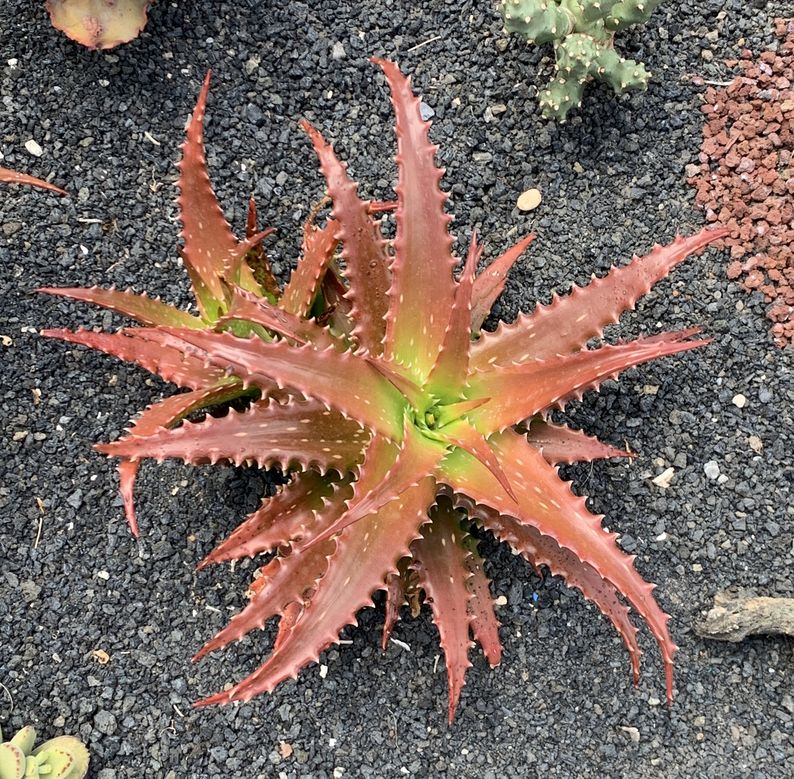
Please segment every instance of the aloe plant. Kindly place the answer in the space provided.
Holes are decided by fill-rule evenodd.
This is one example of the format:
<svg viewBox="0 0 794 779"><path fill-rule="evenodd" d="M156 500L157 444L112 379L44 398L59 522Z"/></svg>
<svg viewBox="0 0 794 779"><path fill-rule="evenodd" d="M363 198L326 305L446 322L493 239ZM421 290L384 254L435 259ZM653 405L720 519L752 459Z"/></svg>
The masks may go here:
<svg viewBox="0 0 794 779"><path fill-rule="evenodd" d="M153 0L47 0L47 6L53 26L75 41L90 49L110 49L136 38L146 24L147 12Z"/></svg>
<svg viewBox="0 0 794 779"><path fill-rule="evenodd" d="M35 748L36 732L32 726L26 726L16 733L10 741L4 743L0 729L0 779L83 779L87 773L90 757L86 748L80 740L72 736L60 736L49 740Z"/></svg>
<svg viewBox="0 0 794 779"><path fill-rule="evenodd" d="M585 346L685 258L724 234L710 230L651 249L650 253L489 333L480 327L504 286L508 272L533 238L528 236L476 273L484 248L474 234L457 278L441 177L417 96L394 63L376 60L386 75L396 116L398 178L395 204L363 200L331 145L308 122L302 122L317 154L333 207L323 227L311 217L305 226L302 256L283 290L271 274L251 209L246 240L236 240L222 214L206 173L203 132L209 75L187 130L179 184L184 260L196 296L198 316L130 291L67 288L43 291L98 304L136 319L140 325L113 333L57 329L43 335L94 348L137 364L188 390L150 406L123 439L96 448L121 460L122 485L129 521L137 533L132 504L134 474L142 458L280 466L289 480L202 561L199 567L275 552L262 566L247 607L197 653L196 659L236 641L276 616L281 620L272 653L260 668L230 689L204 699L199 705L246 701L294 676L334 642L379 589L386 591L385 647L406 598L415 606L422 592L433 613L446 659L451 721L463 686L473 637L493 667L503 654L492 597L473 529L486 528L534 566L546 566L597 604L627 644L636 683L641 655L625 601L646 621L662 652L669 699L675 648L664 614L628 556L557 474L557 464L628 454L548 419L547 414L631 366L705 346L694 328L589 349ZM188 422L184 416L233 397L247 398L247 408ZM379 214L393 208L397 234L392 241L383 238Z"/></svg>

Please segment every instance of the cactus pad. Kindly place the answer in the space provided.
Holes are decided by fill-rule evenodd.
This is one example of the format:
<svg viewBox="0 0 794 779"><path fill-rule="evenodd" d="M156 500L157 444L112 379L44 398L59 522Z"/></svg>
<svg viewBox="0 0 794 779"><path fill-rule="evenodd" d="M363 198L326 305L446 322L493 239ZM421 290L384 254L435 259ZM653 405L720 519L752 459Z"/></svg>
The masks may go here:
<svg viewBox="0 0 794 779"><path fill-rule="evenodd" d="M151 0L48 0L47 5L53 26L64 33L73 40L91 49L110 49L136 38L145 25Z"/></svg>
<svg viewBox="0 0 794 779"><path fill-rule="evenodd" d="M646 22L660 0L503 0L500 7L507 31L521 34L535 44L553 43L556 57L556 69L554 77L548 87L540 93L539 101L545 117L564 120L571 109L580 105L585 85L591 80L599 79L609 84L617 94L634 89L645 89L650 76L642 64L619 56L614 48L614 33L631 25Z"/></svg>
<svg viewBox="0 0 794 779"><path fill-rule="evenodd" d="M74 736L61 736L48 740L33 750L37 731L31 726L25 726L11 740L0 744L0 779L83 779L87 774L90 757L85 745Z"/></svg>

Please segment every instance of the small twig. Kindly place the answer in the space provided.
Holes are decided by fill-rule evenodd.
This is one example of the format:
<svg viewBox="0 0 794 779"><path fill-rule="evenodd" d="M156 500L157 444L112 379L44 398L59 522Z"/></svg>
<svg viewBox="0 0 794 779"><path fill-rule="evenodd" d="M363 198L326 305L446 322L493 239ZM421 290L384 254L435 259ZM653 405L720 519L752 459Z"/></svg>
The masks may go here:
<svg viewBox="0 0 794 779"><path fill-rule="evenodd" d="M429 44L441 39L442 37L441 35L437 35L427 40L417 44L410 48L405 51L405 53L409 53L419 49Z"/></svg>
<svg viewBox="0 0 794 779"><path fill-rule="evenodd" d="M702 623L696 627L696 632L703 637L737 643L749 635L760 634L781 634L794 636L794 598L757 597L750 593L733 594L726 592L720 592L715 596L714 605Z"/></svg>
<svg viewBox="0 0 794 779"><path fill-rule="evenodd" d="M0 687L4 690L10 701L11 705L9 710L9 714L13 712L15 707L15 703L13 697L7 687L0 681Z"/></svg>
<svg viewBox="0 0 794 779"><path fill-rule="evenodd" d="M34 549L37 549L40 541L42 531L43 521L43 515L40 514L38 518L38 525L36 537L34 543Z"/></svg>

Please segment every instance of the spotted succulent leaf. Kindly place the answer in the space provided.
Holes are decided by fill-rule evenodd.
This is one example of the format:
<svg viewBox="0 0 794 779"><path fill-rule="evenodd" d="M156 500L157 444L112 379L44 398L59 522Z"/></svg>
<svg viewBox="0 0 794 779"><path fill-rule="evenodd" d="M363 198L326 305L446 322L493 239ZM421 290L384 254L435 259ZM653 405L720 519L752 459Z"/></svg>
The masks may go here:
<svg viewBox="0 0 794 779"><path fill-rule="evenodd" d="M474 335L478 335L481 328L493 305L502 293L510 270L535 238L535 234L530 234L498 257L476 276L472 292L471 330Z"/></svg>
<svg viewBox="0 0 794 779"><path fill-rule="evenodd" d="M331 146L314 127L305 121L300 124L310 137L327 183L328 193L333 202L333 214L338 224L338 230L335 237L343 244L342 255L345 261L344 274L350 284L346 296L351 303L350 317L355 324L352 334L356 342L371 354L377 356L382 353L388 306L387 294L390 284L389 258L379 225L372 217L369 203L361 200L357 193L357 184L349 178L346 165L340 162Z"/></svg>
<svg viewBox="0 0 794 779"><path fill-rule="evenodd" d="M130 290L124 291L114 289L90 288L63 288L43 287L36 290L42 293L69 298L97 305L133 319L141 324L151 326L166 325L175 327L204 328L205 324L200 318L156 298L152 298L144 294L137 294Z"/></svg>
<svg viewBox="0 0 794 779"><path fill-rule="evenodd" d="M684 340L700 331L693 329L639 339L624 344L604 346L595 350L587 350L552 358L529 361L517 366L481 372L470 376L467 394L470 399L489 398L488 402L471 413L470 418L477 428L484 431L501 431L548 408L582 396L588 389L596 389L602 381L620 374L623 370L660 357L687 351L707 345L711 340Z"/></svg>
<svg viewBox="0 0 794 779"><path fill-rule="evenodd" d="M596 438L564 425L557 425L535 417L530 423L527 438L530 444L539 449L545 459L552 465L569 464L576 462L613 458L629 458L635 456L632 452L607 445Z"/></svg>
<svg viewBox="0 0 794 779"><path fill-rule="evenodd" d="M285 403L263 400L254 403L245 411L230 410L225 416L208 416L203 422L187 423L174 430L163 428L150 435L131 435L109 444L97 445L97 449L106 454L132 460L178 458L193 464L228 462L238 465L249 463L264 468L280 463L286 466L317 467L324 471L335 468L347 471L356 465L369 437L368 432L356 423L314 401L291 400Z"/></svg>
<svg viewBox="0 0 794 779"><path fill-rule="evenodd" d="M241 383L232 379L226 379L206 387L166 398L146 409L133 423L132 430L136 436L147 436L175 425L191 413L209 405L220 404L240 397L247 393ZM129 527L134 536L139 537L139 531L134 502L134 487L141 461L136 460L122 459L118 466L119 486Z"/></svg>
<svg viewBox="0 0 794 779"><path fill-rule="evenodd" d="M284 485L273 497L265 496L260 507L246 517L227 539L222 542L198 564L199 570L211 564L248 557L252 558L259 554L268 553L301 537L304 529L313 523L315 514L323 508L324 501L334 493L334 485L330 477L312 469L295 473L288 484Z"/></svg>
<svg viewBox="0 0 794 779"><path fill-rule="evenodd" d="M471 667L469 652L473 645L470 636L470 629L473 593L468 582L472 575L467 562L468 552L462 543L466 533L461 527L461 516L444 500L431 513L431 521L422 527L422 536L411 545L413 565L432 611L439 632L440 642L445 655L449 688L448 721L452 723L465 681L466 670Z"/></svg>
<svg viewBox="0 0 794 779"><path fill-rule="evenodd" d="M455 263L451 250L452 240L447 228L452 218L443 211L447 198L438 185L444 172L436 167L434 158L437 147L431 144L428 136L430 124L422 119L419 100L413 93L409 81L392 62L375 58L387 77L396 118L398 181L396 187L398 204L395 216L396 226L385 352L387 356L406 366L421 384L426 379L441 349L455 295L452 273ZM427 305L427 292L433 289L433 306Z"/></svg>
<svg viewBox="0 0 794 779"><path fill-rule="evenodd" d="M638 300L650 291L654 284L667 276L671 270L690 256L726 234L722 229L704 230L692 236L676 238L670 245L656 247L645 257L636 257L626 266L612 268L604 278L593 277L591 283L584 287L574 286L570 294L563 297L555 296L551 304L537 306L530 315L521 314L514 323L500 326L494 333L484 333L472 348L472 368L483 370L495 365L508 366L530 360L545 359L582 350L589 339L601 335L606 326L617 322L623 313L633 308Z"/></svg>

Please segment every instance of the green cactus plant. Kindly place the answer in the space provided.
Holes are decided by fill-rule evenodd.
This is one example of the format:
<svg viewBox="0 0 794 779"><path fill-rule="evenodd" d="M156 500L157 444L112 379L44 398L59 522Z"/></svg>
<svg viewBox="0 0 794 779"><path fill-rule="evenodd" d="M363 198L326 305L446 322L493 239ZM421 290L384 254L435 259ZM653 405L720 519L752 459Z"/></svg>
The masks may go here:
<svg viewBox="0 0 794 779"><path fill-rule="evenodd" d="M571 109L580 105L585 86L590 80L599 79L607 83L619 95L629 90L646 88L650 75L643 65L633 60L621 58L614 48L614 36L616 32L634 24L646 22L661 0L503 0L500 7L507 31L519 33L535 44L553 43L556 57L556 71L553 79L547 88L540 93L539 100L545 118L564 120Z"/></svg>
<svg viewBox="0 0 794 779"><path fill-rule="evenodd" d="M25 726L8 742L2 742L2 731L0 731L0 779L83 779L87 774L90 757L88 751L82 742L74 736L60 736L49 740L34 749L36 730L31 726Z"/></svg>

